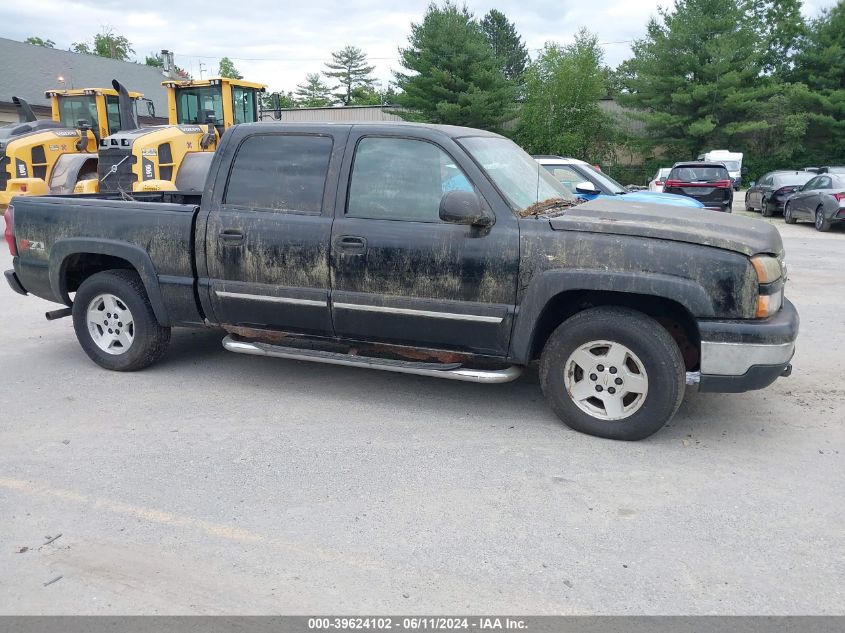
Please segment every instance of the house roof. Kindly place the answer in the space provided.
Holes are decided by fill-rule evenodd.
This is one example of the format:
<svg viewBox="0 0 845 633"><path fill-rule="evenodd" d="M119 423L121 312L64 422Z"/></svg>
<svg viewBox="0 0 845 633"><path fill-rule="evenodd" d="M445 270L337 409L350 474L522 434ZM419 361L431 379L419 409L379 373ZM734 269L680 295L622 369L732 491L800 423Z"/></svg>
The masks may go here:
<svg viewBox="0 0 845 633"><path fill-rule="evenodd" d="M128 90L142 93L154 102L157 116L166 116L167 110L166 90L160 84L169 78L161 69L141 64L32 45L0 37L0 59L4 60L0 66L0 102L12 103L12 96L24 98L32 105L49 107L50 101L44 95L46 90L68 88L110 88L112 79L118 79ZM60 76L65 77L64 85L56 79Z"/></svg>

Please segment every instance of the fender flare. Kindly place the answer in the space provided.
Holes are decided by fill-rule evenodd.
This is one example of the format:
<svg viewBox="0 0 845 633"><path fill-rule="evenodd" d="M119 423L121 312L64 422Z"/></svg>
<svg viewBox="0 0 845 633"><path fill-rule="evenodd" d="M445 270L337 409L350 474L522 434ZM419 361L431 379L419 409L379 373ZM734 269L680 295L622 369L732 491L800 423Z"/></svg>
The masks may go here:
<svg viewBox="0 0 845 633"><path fill-rule="evenodd" d="M682 306L694 317L702 318L713 317L715 313L711 299L705 289L694 281L666 274L578 269L574 270L548 270L534 277L530 283L518 308L511 339L509 361L525 363L529 361L537 323L548 303L555 297L566 291L603 291L634 295L641 295L674 301Z"/></svg>
<svg viewBox="0 0 845 633"><path fill-rule="evenodd" d="M86 254L106 255L120 258L128 261L139 275L147 293L156 318L161 325L170 325L170 319L161 292L155 267L148 253L137 245L117 240L88 238L68 238L57 241L50 250L49 272L50 284L55 296L60 298L65 305L73 305L67 289L66 272L68 260L72 255L88 253Z"/></svg>

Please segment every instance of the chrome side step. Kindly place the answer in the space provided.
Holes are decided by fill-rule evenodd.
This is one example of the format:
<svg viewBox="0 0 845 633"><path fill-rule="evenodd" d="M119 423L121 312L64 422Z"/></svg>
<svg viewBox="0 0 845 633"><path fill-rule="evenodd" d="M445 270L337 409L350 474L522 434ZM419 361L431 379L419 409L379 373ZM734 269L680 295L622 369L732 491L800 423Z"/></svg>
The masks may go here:
<svg viewBox="0 0 845 633"><path fill-rule="evenodd" d="M407 361L366 357L340 353L287 347L266 343L237 340L228 334L223 340L223 348L233 352L254 355L274 357L357 367L480 383L501 383L513 381L521 375L524 368L514 365L498 370L487 370L466 368L458 363L445 364Z"/></svg>

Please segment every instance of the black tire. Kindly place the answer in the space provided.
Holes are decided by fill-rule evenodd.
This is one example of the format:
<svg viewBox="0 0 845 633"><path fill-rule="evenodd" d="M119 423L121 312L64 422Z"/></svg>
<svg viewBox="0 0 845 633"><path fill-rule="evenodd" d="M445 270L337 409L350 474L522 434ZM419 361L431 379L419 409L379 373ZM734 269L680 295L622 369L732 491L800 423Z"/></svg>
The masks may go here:
<svg viewBox="0 0 845 633"><path fill-rule="evenodd" d="M814 223L816 230L822 232L826 232L830 230L831 226L830 221L824 218L824 214L823 207L820 205L816 210L815 215L815 219Z"/></svg>
<svg viewBox="0 0 845 633"><path fill-rule="evenodd" d="M652 318L636 310L620 307L596 307L580 312L564 322L552 333L543 350L540 363L540 385L550 406L562 421L572 429L603 438L632 441L646 438L660 429L673 417L683 398L685 386L685 366L678 345L665 329ZM648 389L639 408L626 417L616 420L604 420L583 410L568 393L565 374L567 362L576 351L594 341L606 341L623 345L636 355L643 365L648 383Z"/></svg>
<svg viewBox="0 0 845 633"><path fill-rule="evenodd" d="M787 201L785 205L784 212L784 222L787 224L796 224L797 220L793 217L792 210L788 201Z"/></svg>
<svg viewBox="0 0 845 633"><path fill-rule="evenodd" d="M764 217L772 217L774 214L774 209L768 200L763 199L761 209L761 215Z"/></svg>
<svg viewBox="0 0 845 633"><path fill-rule="evenodd" d="M170 328L161 326L155 316L144 286L136 272L128 270L111 270L94 274L83 282L75 296L73 307L73 322L77 338L84 351L97 364L107 369L117 371L134 371L142 369L156 362L165 352L170 339ZM94 339L95 334L89 329L88 310L94 300L102 295L112 295L132 314L132 342L124 349L120 345L113 354L103 350ZM96 328L104 335L104 329L111 325L117 327L117 323L106 324L101 328L98 321Z"/></svg>

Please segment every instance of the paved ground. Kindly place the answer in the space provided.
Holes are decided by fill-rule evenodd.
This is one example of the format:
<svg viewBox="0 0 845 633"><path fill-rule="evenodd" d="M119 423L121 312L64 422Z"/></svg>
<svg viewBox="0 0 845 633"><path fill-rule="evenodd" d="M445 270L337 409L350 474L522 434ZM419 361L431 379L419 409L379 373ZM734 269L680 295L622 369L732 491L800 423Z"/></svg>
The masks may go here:
<svg viewBox="0 0 845 633"><path fill-rule="evenodd" d="M0 289L0 419L0 613L220 613L399 612L795 614L845 612L845 429L845 230L820 235L809 225L788 226L774 219L786 242L791 276L788 293L802 314L802 333L793 376L762 392L729 396L688 394L673 424L646 442L621 444L574 433L558 422L543 402L534 373L506 386L483 386L224 353L218 333L179 331L164 362L146 371L128 376L98 369L80 352L68 319L48 324L42 317L49 304Z"/></svg>

